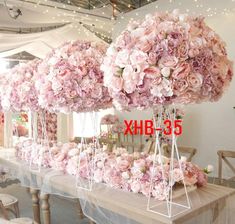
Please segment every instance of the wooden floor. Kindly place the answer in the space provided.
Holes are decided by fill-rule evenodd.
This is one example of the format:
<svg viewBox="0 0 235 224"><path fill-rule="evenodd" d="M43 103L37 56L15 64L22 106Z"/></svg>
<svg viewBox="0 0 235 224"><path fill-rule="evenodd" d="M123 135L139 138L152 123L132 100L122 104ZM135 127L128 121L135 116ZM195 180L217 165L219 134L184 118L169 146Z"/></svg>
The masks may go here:
<svg viewBox="0 0 235 224"><path fill-rule="evenodd" d="M89 223L87 217L82 220L78 217L75 203L70 199L66 199L56 196L51 196L50 200L51 208L51 212L52 224L87 224ZM28 217L32 218L32 205L31 198L30 194L26 192L26 189L22 187L18 184L14 184L5 188L0 188L0 192L3 193L7 193L11 194L15 196L19 199L19 204L21 217Z"/></svg>

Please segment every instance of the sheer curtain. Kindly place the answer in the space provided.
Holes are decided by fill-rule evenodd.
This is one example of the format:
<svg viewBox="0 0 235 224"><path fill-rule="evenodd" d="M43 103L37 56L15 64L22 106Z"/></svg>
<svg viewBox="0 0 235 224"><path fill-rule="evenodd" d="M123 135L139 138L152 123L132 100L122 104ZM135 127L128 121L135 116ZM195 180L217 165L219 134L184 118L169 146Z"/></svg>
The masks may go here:
<svg viewBox="0 0 235 224"><path fill-rule="evenodd" d="M98 112L78 113L73 113L73 137L90 137L95 136L100 134L100 122L102 117L107 114L114 114L114 110L112 107L111 109L103 110L102 110Z"/></svg>

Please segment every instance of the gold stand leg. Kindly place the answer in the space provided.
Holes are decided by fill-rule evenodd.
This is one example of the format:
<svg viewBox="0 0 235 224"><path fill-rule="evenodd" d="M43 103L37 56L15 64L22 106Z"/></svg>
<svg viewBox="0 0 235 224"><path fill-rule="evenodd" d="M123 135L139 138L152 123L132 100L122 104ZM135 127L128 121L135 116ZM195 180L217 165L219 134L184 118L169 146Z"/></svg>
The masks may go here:
<svg viewBox="0 0 235 224"><path fill-rule="evenodd" d="M49 199L49 195L47 194L41 194L40 198L41 200L41 206L43 217L43 223L46 224L51 224L50 215L50 210Z"/></svg>
<svg viewBox="0 0 235 224"><path fill-rule="evenodd" d="M33 211L34 221L38 223L39 224L41 224L40 215L40 207L39 198L38 194L39 196L39 191L35 189L30 188L30 192L32 196L33 207Z"/></svg>

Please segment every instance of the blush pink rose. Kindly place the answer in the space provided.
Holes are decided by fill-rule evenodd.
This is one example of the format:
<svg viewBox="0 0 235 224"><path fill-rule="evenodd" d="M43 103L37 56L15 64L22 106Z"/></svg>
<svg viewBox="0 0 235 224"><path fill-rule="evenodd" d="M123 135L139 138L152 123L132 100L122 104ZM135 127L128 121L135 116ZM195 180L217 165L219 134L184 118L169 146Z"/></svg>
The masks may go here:
<svg viewBox="0 0 235 224"><path fill-rule="evenodd" d="M146 63L146 62L148 58L147 54L141 51L135 50L134 49L130 55L130 60L132 65L141 64Z"/></svg>
<svg viewBox="0 0 235 224"><path fill-rule="evenodd" d="M179 168L175 168L173 171L173 178L175 182L178 182L182 181L184 177L183 178L183 173L182 172Z"/></svg>
<svg viewBox="0 0 235 224"><path fill-rule="evenodd" d="M121 171L122 172L127 171L129 169L130 165L131 165L129 161L120 157L118 157L117 160L117 169Z"/></svg>
<svg viewBox="0 0 235 224"><path fill-rule="evenodd" d="M175 95L180 95L186 92L188 88L188 81L187 83L186 79L180 79L178 80L174 80L173 82L173 86L174 90L173 91Z"/></svg>
<svg viewBox="0 0 235 224"><path fill-rule="evenodd" d="M150 187L150 182L141 182L141 192L143 195L148 196L150 192L151 188Z"/></svg>
<svg viewBox="0 0 235 224"><path fill-rule="evenodd" d="M123 81L124 83L123 79L116 76L113 76L111 80L111 84L110 86L114 92L118 92L122 90L123 86Z"/></svg>
<svg viewBox="0 0 235 224"><path fill-rule="evenodd" d="M180 64L179 64L175 70L173 71L172 76L175 79L182 79L186 78L189 74L191 70L190 66L191 65L185 62Z"/></svg>
<svg viewBox="0 0 235 224"><path fill-rule="evenodd" d="M141 189L141 183L140 185L139 181L134 181L130 184L131 190L133 193L139 193Z"/></svg>
<svg viewBox="0 0 235 224"><path fill-rule="evenodd" d="M187 78L187 79L189 86L193 92L195 89L195 91L199 89L202 85L203 81L203 76L199 73L190 73L188 77Z"/></svg>
<svg viewBox="0 0 235 224"><path fill-rule="evenodd" d="M160 68L167 67L174 68L176 67L178 63L178 59L174 56L165 56L161 58L158 63Z"/></svg>
<svg viewBox="0 0 235 224"><path fill-rule="evenodd" d="M116 57L115 64L121 68L123 68L127 65L129 64L129 57L130 51L129 51L125 49L123 50L122 50L118 52Z"/></svg>
<svg viewBox="0 0 235 224"><path fill-rule="evenodd" d="M141 169L139 170L144 170L146 165L145 160L143 159L137 159L139 160L134 160L134 162L133 166L136 168Z"/></svg>

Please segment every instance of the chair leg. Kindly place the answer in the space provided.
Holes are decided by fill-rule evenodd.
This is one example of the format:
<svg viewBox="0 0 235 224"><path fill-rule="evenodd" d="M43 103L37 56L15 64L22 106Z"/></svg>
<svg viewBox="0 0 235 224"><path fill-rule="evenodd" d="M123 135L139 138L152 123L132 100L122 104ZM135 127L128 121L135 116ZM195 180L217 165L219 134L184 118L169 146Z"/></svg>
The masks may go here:
<svg viewBox="0 0 235 224"><path fill-rule="evenodd" d="M81 205L79 200L76 201L76 202L78 214L80 219L83 219L84 217L83 211L82 210Z"/></svg>
<svg viewBox="0 0 235 224"><path fill-rule="evenodd" d="M18 202L14 204L14 208L16 216L16 218L19 218L20 217L19 204Z"/></svg>

